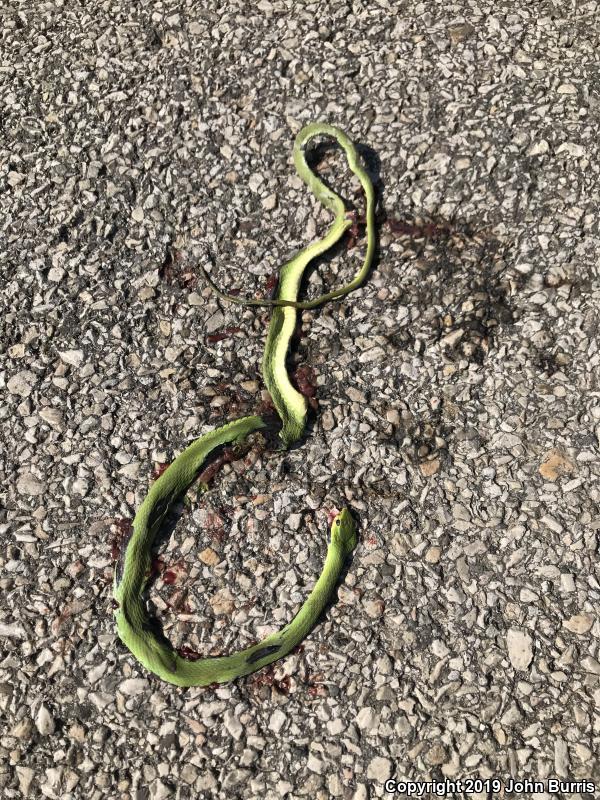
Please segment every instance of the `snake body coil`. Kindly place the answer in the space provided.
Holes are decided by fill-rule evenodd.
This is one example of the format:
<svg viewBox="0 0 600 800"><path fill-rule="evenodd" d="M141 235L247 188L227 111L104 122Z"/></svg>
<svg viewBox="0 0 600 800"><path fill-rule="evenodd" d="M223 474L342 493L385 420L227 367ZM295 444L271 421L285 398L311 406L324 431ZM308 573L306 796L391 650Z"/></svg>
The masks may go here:
<svg viewBox="0 0 600 800"><path fill-rule="evenodd" d="M369 176L360 164L354 145L341 130L326 124L309 124L299 132L294 145L294 160L297 172L318 199L336 216L324 237L303 249L282 267L276 298L270 301L241 299L222 293L207 275L207 280L220 297L241 304L274 306L262 363L263 378L282 423L279 435L285 448L303 435L307 411L307 400L291 384L286 367L286 357L296 322L297 309L311 308L344 295L361 285L368 272L374 253L374 192ZM247 416L228 423L202 436L185 449L155 482L135 515L132 533L115 570L113 594L119 606L115 613L119 637L137 659L149 670L170 683L181 686L201 686L228 681L251 673L286 655L310 632L333 593L345 561L356 545L355 523L346 507L334 517L324 566L315 586L291 622L257 644L228 656L208 658L192 661L183 657L153 631L143 597L150 570L152 543L170 508L196 478L202 466L216 449L229 443L242 442L252 433L266 426L261 416ZM350 283L310 301L299 302L297 298L302 275L308 264L335 244L352 224L341 198L325 185L306 163L304 147L309 140L321 134L333 137L345 151L350 168L359 179L365 194L367 245L364 263Z"/></svg>

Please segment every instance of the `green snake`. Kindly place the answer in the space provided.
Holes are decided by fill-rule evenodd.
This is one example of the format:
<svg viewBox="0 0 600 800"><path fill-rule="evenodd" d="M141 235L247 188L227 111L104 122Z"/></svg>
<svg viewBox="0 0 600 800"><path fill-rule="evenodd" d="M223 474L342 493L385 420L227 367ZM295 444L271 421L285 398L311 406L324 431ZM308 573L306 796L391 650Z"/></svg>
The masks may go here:
<svg viewBox="0 0 600 800"><path fill-rule="evenodd" d="M274 306L262 363L263 378L281 422L279 436L284 449L300 438L304 430L307 413L307 399L292 386L286 367L286 356L295 327L298 309L313 308L332 299L341 297L361 285L370 268L375 248L374 192L371 180L361 164L354 144L340 129L324 123L312 123L301 129L294 143L294 161L298 174L321 203L336 215L325 236L304 248L282 267L276 296L273 300L243 299L220 292L205 271L205 277L219 297L241 304ZM229 681L256 671L288 654L312 629L333 594L345 562L357 543L355 521L346 507L333 517L325 563L314 588L290 623L256 644L230 655L190 660L173 649L163 637L156 634L144 600L144 594L151 571L151 552L154 539L171 508L193 482L214 451L230 443L243 443L251 433L267 427L261 416L253 415L236 419L198 438L179 455L153 484L135 516L130 537L123 548L115 570L113 593L118 607L115 612L118 636L138 661L162 679L178 686L202 686ZM350 169L358 177L365 195L366 253L361 267L349 283L310 301L299 302L297 298L303 273L309 263L337 243L353 222L342 200L311 169L306 160L305 145L318 134L333 137L345 152Z"/></svg>

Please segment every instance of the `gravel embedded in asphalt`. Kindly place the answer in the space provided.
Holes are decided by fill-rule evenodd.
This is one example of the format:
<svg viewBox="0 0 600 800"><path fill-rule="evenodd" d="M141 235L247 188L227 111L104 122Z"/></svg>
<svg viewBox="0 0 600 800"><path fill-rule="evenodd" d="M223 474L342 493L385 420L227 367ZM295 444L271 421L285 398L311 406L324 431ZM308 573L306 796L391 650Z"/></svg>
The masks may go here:
<svg viewBox="0 0 600 800"><path fill-rule="evenodd" d="M451 780L465 777L599 782L600 641L598 568L600 407L598 327L600 314L598 2L582 2L570 11L547 3L334 2L304 5L285 0L219 3L20 0L2 11L0 165L0 644L0 794L7 798L344 798L384 797L386 779ZM150 594L171 641L211 655L244 646L291 619L322 567L330 508L349 502L360 522L360 542L334 604L298 652L247 679L213 689L178 690L150 676L117 640L112 613L112 541L132 517L159 467L220 421L256 410L265 397L260 368L269 311L228 305L215 298L199 276L201 262L225 289L262 296L285 259L324 230L328 217L295 174L291 154L295 132L312 119L338 124L360 146L379 193L380 255L367 284L341 301L302 315L302 336L290 360L315 370L319 408L299 446L286 453L257 453L225 467L202 498L190 494L161 550L163 569ZM309 297L342 282L359 266L360 246L340 251L312 272L305 288ZM320 163L323 176L358 203L341 157L329 152ZM536 798L562 797L546 788Z"/></svg>

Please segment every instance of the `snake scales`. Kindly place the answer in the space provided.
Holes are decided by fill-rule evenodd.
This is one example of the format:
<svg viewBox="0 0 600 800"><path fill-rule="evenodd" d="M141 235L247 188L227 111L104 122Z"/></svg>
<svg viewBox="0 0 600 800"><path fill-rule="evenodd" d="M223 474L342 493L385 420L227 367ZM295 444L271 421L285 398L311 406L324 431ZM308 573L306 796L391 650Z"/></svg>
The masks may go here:
<svg viewBox="0 0 600 800"><path fill-rule="evenodd" d="M353 143L340 129L324 123L313 123L304 127L296 137L293 154L297 172L319 201L334 214L334 220L324 236L295 254L281 269L277 293L273 300L242 299L222 293L205 273L206 279L221 298L242 304L274 306L261 365L263 378L281 421L280 440L285 449L301 437L306 424L307 400L292 384L286 366L286 358L299 309L312 308L345 295L362 284L372 263L375 245L374 192L371 180L362 165ZM118 606L115 612L118 635L138 661L165 681L181 686L201 686L228 681L251 673L286 655L310 632L334 591L344 564L357 542L355 523L348 509L344 508L333 518L325 563L316 584L291 622L256 644L231 655L191 660L183 656L155 633L143 597L151 570L151 552L154 539L173 504L186 490L215 450L230 443L242 442L252 433L267 426L261 415L251 415L231 421L200 437L185 449L153 484L133 519L132 532L115 569L113 594ZM347 213L343 200L312 171L306 160L306 144L319 134L333 137L345 152L350 169L358 178L364 191L367 244L363 265L348 284L309 301L297 301L300 284L305 269L311 261L331 248L353 224L352 215Z"/></svg>

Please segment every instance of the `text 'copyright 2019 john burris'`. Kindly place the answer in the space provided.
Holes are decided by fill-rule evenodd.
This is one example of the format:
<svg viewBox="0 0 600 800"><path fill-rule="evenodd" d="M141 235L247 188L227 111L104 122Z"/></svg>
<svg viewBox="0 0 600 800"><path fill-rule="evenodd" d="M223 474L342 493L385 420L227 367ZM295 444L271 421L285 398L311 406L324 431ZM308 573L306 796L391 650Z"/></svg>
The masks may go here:
<svg viewBox="0 0 600 800"><path fill-rule="evenodd" d="M467 794L493 793L493 796L503 791L503 796L528 796L532 793L542 792L559 793L563 794L577 792L596 793L596 784L590 780L571 781L552 778L545 780L519 779L510 777L505 779L493 778L484 779L473 778L439 781L417 781L388 779L384 785L386 792L414 797L427 797L432 796L445 797L457 792Z"/></svg>

